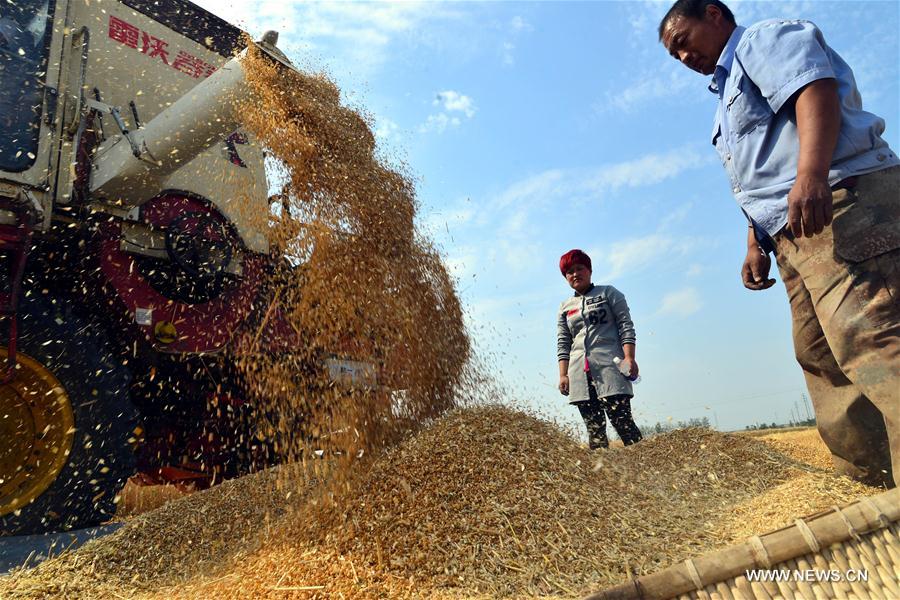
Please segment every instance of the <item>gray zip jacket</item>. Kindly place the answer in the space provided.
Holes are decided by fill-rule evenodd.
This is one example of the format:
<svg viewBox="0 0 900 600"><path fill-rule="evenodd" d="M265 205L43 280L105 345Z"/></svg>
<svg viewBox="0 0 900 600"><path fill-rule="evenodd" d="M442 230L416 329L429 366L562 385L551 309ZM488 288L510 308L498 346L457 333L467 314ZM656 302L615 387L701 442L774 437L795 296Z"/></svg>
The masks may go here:
<svg viewBox="0 0 900 600"><path fill-rule="evenodd" d="M588 383L585 368L585 355L598 398L616 395L633 396L632 384L620 372L613 362L614 357L624 358L622 344L636 342L635 330L624 295L612 285L593 285L584 295L576 293L561 304L558 316L557 354L558 361L569 360L568 374L570 383L569 403L589 400Z"/></svg>

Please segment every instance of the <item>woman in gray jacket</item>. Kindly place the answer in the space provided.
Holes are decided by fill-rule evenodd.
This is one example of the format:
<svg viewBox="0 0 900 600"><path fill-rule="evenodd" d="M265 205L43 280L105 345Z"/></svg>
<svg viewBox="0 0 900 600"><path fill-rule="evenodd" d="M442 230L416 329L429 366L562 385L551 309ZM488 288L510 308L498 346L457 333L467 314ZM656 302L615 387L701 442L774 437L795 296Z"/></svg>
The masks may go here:
<svg viewBox="0 0 900 600"><path fill-rule="evenodd" d="M587 426L590 449L608 447L604 412L626 446L641 441L642 436L632 417L630 402L633 395L632 382L638 376L638 366L635 360L635 331L624 295L612 285L594 285L591 281L591 261L588 255L575 248L560 258L560 270L575 293L561 304L558 316L558 337L557 352L559 368L559 389L579 410ZM623 372L615 365L614 358L620 358ZM626 369L629 374L627 378L623 373Z"/></svg>

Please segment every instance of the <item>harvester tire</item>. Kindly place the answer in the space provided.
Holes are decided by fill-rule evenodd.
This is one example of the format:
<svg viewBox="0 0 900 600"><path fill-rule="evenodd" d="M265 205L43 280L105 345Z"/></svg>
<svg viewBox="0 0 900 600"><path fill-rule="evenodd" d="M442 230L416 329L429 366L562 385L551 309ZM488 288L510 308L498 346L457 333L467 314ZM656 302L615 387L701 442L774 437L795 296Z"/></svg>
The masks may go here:
<svg viewBox="0 0 900 600"><path fill-rule="evenodd" d="M28 504L0 516L0 536L22 535L83 528L107 521L115 514L115 498L135 470L134 440L138 415L128 398L130 375L122 360L114 351L101 327L74 313L60 300L53 301L38 291L32 291L20 300L18 351L40 363L60 384L68 398L74 423L68 430L72 450L52 473L52 483Z"/></svg>

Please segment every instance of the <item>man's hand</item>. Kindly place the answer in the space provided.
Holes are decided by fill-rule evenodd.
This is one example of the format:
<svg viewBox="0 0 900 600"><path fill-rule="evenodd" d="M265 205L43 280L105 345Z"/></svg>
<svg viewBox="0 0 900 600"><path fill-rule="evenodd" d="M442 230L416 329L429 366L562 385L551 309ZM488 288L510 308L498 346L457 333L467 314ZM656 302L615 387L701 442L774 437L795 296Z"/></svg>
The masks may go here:
<svg viewBox="0 0 900 600"><path fill-rule="evenodd" d="M558 386L560 393L565 396L569 396L569 379L568 375L560 375Z"/></svg>
<svg viewBox="0 0 900 600"><path fill-rule="evenodd" d="M771 258L757 246L749 247L742 269L742 277L743 285L748 289L756 291L768 289L773 286L776 280L768 278L771 265Z"/></svg>
<svg viewBox="0 0 900 600"><path fill-rule="evenodd" d="M811 237L822 232L824 228L831 223L833 214L832 205L832 191L826 179L810 176L798 176L788 195L788 226L795 237Z"/></svg>

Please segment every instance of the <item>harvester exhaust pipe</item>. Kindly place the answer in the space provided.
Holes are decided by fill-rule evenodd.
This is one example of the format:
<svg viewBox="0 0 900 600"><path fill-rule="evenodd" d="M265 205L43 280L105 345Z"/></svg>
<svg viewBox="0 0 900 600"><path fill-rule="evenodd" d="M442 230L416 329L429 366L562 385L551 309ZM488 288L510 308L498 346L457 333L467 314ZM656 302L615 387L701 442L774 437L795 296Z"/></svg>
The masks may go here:
<svg viewBox="0 0 900 600"><path fill-rule="evenodd" d="M244 50L139 129L112 137L98 148L93 161L94 166L90 186L92 194L108 202L125 206L137 205L150 198L143 195L149 191L162 189L165 179L200 154L223 140L241 125L239 109L252 95L245 76L245 64L249 49ZM293 68L284 56L273 46L278 37L277 32L267 32L258 45L266 56L283 65Z"/></svg>

